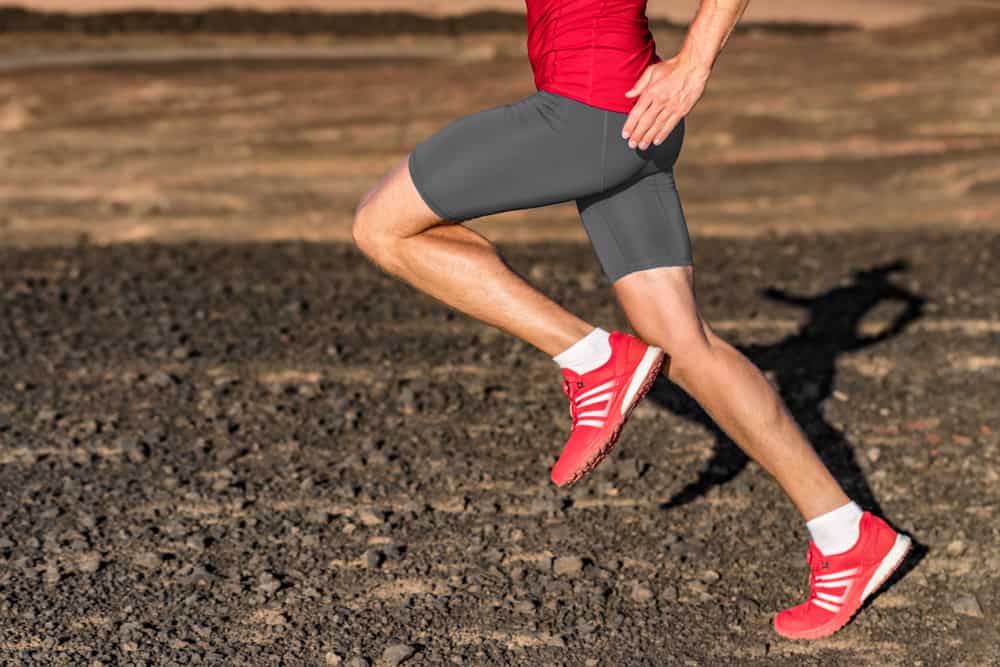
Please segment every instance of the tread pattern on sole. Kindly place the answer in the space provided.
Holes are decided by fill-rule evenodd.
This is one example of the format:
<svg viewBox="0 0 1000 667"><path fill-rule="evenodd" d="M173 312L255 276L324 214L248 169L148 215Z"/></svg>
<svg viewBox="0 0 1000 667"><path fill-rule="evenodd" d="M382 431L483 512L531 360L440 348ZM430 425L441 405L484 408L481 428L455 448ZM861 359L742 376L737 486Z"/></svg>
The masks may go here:
<svg viewBox="0 0 1000 667"><path fill-rule="evenodd" d="M775 627L775 632L783 637L790 639L809 640L819 639L832 635L838 631L854 618L864 604L866 598L862 598L859 602L857 608L852 611L852 613L844 618L838 623L826 626L822 626L816 630L804 632L793 636L785 634L780 631ZM871 592L868 597L874 596L885 584L906 558L912 548L912 539L907 547L900 555L895 562L882 579Z"/></svg>
<svg viewBox="0 0 1000 667"><path fill-rule="evenodd" d="M588 475L604 460L614 447L624 426L636 405L640 403L652 387L661 370L666 356L661 352L658 359L650 368L632 403L615 429L601 446L595 450L594 455L569 478L561 487L569 487L578 482Z"/></svg>

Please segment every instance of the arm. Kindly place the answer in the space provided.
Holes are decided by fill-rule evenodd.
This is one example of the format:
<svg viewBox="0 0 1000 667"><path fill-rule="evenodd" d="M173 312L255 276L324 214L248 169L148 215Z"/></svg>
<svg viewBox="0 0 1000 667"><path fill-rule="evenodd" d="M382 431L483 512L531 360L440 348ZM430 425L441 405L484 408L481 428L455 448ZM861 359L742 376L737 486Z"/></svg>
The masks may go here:
<svg viewBox="0 0 1000 667"><path fill-rule="evenodd" d="M626 97L638 99L623 129L623 138L628 139L630 147L644 149L662 143L681 119L690 112L702 95L714 63L748 4L750 0L702 0L680 52L675 57L648 67L631 91L626 93Z"/></svg>

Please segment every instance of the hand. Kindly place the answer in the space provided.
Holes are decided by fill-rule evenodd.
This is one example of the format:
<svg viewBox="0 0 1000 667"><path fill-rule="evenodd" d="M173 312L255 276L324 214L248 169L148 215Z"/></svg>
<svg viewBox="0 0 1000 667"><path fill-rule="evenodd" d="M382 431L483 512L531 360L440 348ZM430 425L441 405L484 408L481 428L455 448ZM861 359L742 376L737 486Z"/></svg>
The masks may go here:
<svg viewBox="0 0 1000 667"><path fill-rule="evenodd" d="M702 95L706 86L710 69L690 62L679 56L649 66L631 90L626 93L626 97L638 99L623 128L622 137L629 140L630 148L648 149L651 144L660 145L681 120L690 112Z"/></svg>

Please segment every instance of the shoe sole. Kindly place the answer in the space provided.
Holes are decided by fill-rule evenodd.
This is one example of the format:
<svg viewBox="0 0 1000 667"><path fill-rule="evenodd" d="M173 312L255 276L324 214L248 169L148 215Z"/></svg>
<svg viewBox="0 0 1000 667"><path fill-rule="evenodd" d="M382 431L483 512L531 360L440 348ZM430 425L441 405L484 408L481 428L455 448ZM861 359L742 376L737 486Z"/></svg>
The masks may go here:
<svg viewBox="0 0 1000 667"><path fill-rule="evenodd" d="M664 354L660 348L650 346L645 353L630 381L630 385L626 391L625 399L632 395L631 400L620 421L608 438L600 447L596 449L592 457L582 466L565 482L557 486L564 487L571 486L590 474L607 456L613 449L620 435L622 429L636 405L644 398L651 388L660 372L664 361ZM641 383L636 388L636 381L641 378ZM627 401L623 400L622 406L626 406Z"/></svg>
<svg viewBox="0 0 1000 667"><path fill-rule="evenodd" d="M863 605L865 600L881 588L904 560L912 545L911 538L899 533L893 546L880 563L866 585L857 604L849 614L834 619L826 624L815 629L792 634L784 633L775 626L775 631L781 636L791 639L818 639L834 634L850 621Z"/></svg>

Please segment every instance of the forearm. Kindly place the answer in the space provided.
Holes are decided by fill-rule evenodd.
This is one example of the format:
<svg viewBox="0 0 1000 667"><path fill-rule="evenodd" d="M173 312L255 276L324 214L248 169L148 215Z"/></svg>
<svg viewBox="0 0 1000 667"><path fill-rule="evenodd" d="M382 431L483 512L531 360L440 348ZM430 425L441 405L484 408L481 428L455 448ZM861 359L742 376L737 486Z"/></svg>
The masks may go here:
<svg viewBox="0 0 1000 667"><path fill-rule="evenodd" d="M749 3L749 0L702 0L692 23L678 57L706 71L710 70Z"/></svg>

